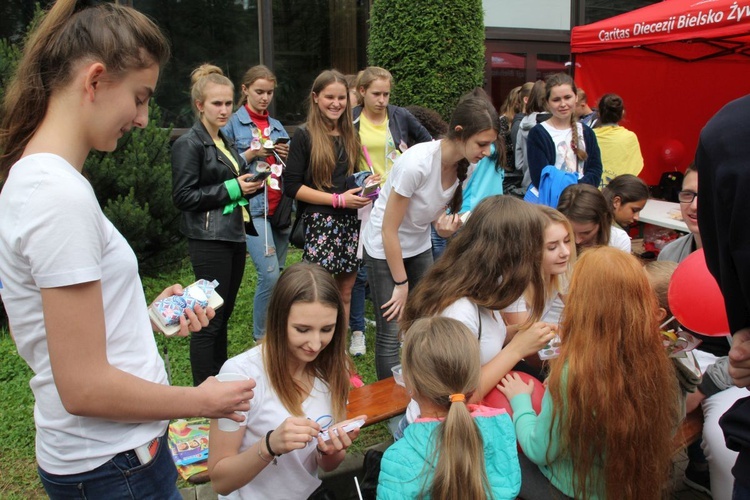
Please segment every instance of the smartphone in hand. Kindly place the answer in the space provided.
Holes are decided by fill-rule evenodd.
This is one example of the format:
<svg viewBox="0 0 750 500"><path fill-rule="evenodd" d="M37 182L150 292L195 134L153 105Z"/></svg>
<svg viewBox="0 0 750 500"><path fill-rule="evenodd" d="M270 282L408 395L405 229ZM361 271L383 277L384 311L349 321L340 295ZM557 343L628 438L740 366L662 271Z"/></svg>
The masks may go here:
<svg viewBox="0 0 750 500"><path fill-rule="evenodd" d="M290 138L288 137L281 137L276 140L275 144L287 144L290 140Z"/></svg>
<svg viewBox="0 0 750 500"><path fill-rule="evenodd" d="M247 178L244 180L247 182L256 182L264 180L271 175L271 171L269 170L267 171L259 172L252 176L253 177Z"/></svg>

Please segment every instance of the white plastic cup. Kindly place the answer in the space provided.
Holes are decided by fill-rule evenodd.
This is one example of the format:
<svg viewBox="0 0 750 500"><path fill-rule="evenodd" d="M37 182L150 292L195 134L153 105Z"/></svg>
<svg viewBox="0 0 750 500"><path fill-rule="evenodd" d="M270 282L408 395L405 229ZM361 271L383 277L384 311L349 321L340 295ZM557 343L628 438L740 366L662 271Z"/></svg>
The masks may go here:
<svg viewBox="0 0 750 500"><path fill-rule="evenodd" d="M233 432L239 430L241 424L231 419L221 418L218 421L218 429L225 432ZM215 376L219 381L224 382L242 381L249 380L249 377L238 373L221 373ZM234 412L241 415L242 415L246 418L246 412Z"/></svg>

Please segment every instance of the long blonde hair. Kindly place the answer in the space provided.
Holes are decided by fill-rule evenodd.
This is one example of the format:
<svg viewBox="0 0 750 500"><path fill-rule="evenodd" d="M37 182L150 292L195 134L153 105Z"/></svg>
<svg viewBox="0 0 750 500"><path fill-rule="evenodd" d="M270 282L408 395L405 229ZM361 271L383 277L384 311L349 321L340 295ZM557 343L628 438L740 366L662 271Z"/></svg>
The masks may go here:
<svg viewBox="0 0 750 500"><path fill-rule="evenodd" d="M567 293L567 289L574 264L576 260L575 235L569 220L560 211L544 205L537 205L544 216L546 221L544 228L545 231L549 227L555 224L560 224L565 228L571 241L570 248L570 254L567 272L561 275L552 275L548 281L544 278L547 285L545 292L545 298L549 299L558 293L563 294Z"/></svg>
<svg viewBox="0 0 750 500"><path fill-rule="evenodd" d="M332 186L332 179L337 161L335 146L329 131L335 126L340 135L347 158L348 167L346 175L351 175L357 168L359 162L360 150L359 134L355 130L351 119L352 113L349 98L349 89L345 76L336 70L325 70L314 81L310 95L306 125L311 141L311 157L310 161L311 177L314 186L318 189L323 189ZM329 84L340 83L344 85L347 93L347 103L346 108L335 124L330 122L323 114L311 94L319 95Z"/></svg>
<svg viewBox="0 0 750 500"><path fill-rule="evenodd" d="M434 432L434 447L430 462L424 467L435 467L432 485L424 484L420 497L424 498L428 493L431 498L456 500L486 498L491 494L484 459L484 444L481 433L465 402L451 402L449 396L453 394L464 394L467 401L478 387L480 374L480 359L478 342L464 324L451 318L435 317L417 320L407 332L402 351L403 373L406 384L416 395L447 411L447 416Z"/></svg>
<svg viewBox="0 0 750 500"><path fill-rule="evenodd" d="M350 361L345 352L347 327L343 302L333 277L320 266L307 263L296 263L283 272L275 286L268 306L267 331L263 341L263 356L270 383L283 405L292 415L303 416L302 403L307 395L305 389L295 382L286 368L290 357L288 341L288 320L291 306L296 303L319 303L335 308L337 312L336 326L332 340L310 364L315 376L326 382L330 390L334 418L339 421L345 418L349 384L349 375Z"/></svg>
<svg viewBox="0 0 750 500"><path fill-rule="evenodd" d="M573 481L574 497L586 499L596 494L603 498L634 499L660 499L663 486L669 477L672 451L672 432L678 420L678 388L673 368L662 345L657 316L657 301L640 263L635 257L613 247L598 247L586 251L575 265L560 333L562 341L560 356L551 362L548 386L553 403L553 423L549 433L560 432L561 453L574 464ZM594 472L600 466L601 474Z"/></svg>

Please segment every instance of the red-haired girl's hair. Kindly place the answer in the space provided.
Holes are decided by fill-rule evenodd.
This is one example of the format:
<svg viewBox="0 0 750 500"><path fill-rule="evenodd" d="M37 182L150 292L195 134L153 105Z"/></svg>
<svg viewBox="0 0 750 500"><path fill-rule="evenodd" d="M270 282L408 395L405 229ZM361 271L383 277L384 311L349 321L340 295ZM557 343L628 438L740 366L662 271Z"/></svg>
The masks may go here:
<svg viewBox="0 0 750 500"><path fill-rule="evenodd" d="M551 365L548 388L553 401L553 420L559 427L561 450L574 463L573 485L575 498L589 498L596 494L604 498L633 499L661 499L663 486L669 477L672 451L672 434L678 420L678 388L673 369L662 345L658 327L656 299L641 265L635 257L612 247L598 247L585 252L575 266L560 333L562 341L560 356Z"/></svg>

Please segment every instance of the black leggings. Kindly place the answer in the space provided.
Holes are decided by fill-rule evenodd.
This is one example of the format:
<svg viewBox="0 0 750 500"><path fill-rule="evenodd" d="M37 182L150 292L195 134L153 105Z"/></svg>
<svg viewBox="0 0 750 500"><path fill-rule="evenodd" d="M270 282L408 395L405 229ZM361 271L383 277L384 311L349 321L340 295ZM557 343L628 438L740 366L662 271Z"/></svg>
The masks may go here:
<svg viewBox="0 0 750 500"><path fill-rule="evenodd" d="M216 375L227 358L227 325L233 311L235 302L244 273L246 257L246 244L242 242L232 242L213 240L204 240L188 239L190 257L196 279L217 280L219 284L216 290L224 300L224 305L216 310L216 314L207 327L198 332L191 334L190 345L190 358L194 385L197 386L210 376Z"/></svg>

